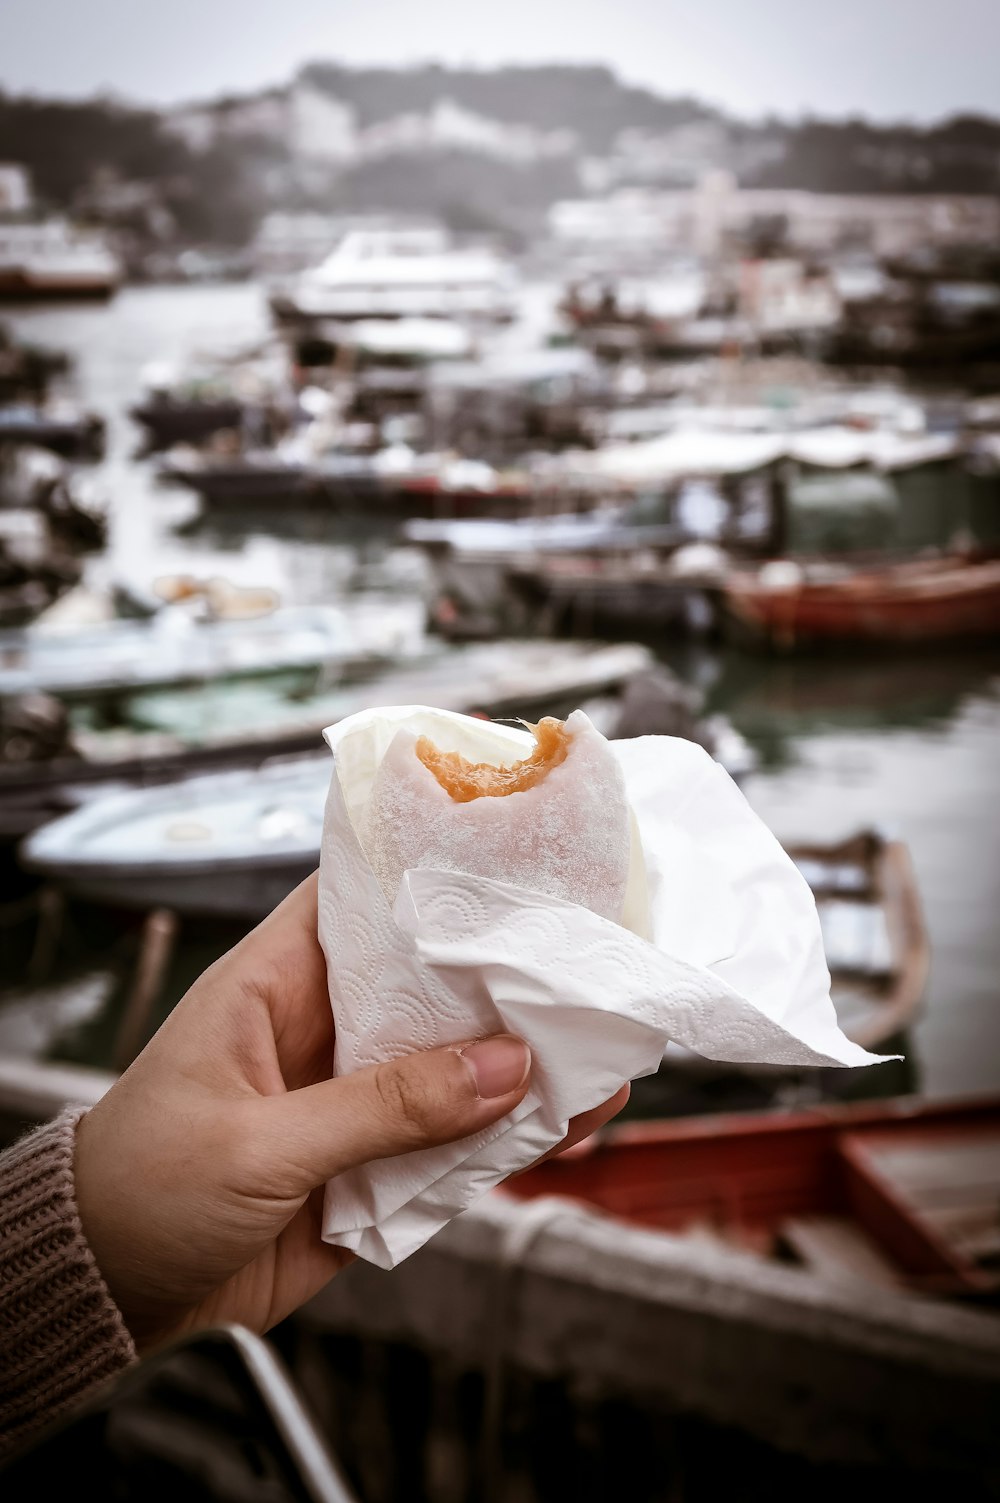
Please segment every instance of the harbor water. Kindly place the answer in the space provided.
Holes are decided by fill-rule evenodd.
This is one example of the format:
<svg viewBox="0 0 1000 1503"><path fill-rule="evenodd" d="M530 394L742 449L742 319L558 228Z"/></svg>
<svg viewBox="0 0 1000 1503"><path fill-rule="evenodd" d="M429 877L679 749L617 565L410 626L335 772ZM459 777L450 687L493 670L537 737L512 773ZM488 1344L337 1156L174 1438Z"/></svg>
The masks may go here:
<svg viewBox="0 0 1000 1503"><path fill-rule="evenodd" d="M909 843L932 947L932 970L921 1015L907 1040L913 1077L922 1091L940 1098L1000 1089L1000 696L1000 649L888 658L778 660L743 656L728 647L666 645L663 657L704 692L708 709L726 714L756 752L757 765L743 783L750 802L783 841L822 841L874 826ZM352 577L358 546L332 513L283 518L280 532L256 518L227 519L225 529L199 527L197 498L156 483L126 408L139 397L142 369L154 361L174 362L248 348L268 335L265 294L252 283L226 286L128 287L107 307L49 307L13 314L7 321L25 339L66 349L75 361L74 394L108 420L108 451L92 478L107 494L110 508L109 547L87 567L95 585L117 582L147 589L162 574L222 575L238 584L268 586L299 603L335 599ZM401 559L390 531L364 540L366 559L381 554L396 578L419 584L418 561Z"/></svg>

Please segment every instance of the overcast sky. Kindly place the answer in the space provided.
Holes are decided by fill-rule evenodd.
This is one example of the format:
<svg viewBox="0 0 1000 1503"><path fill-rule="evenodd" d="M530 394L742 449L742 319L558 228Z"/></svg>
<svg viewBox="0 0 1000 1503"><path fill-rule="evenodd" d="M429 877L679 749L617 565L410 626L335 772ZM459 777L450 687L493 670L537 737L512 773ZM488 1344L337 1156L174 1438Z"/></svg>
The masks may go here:
<svg viewBox="0 0 1000 1503"><path fill-rule="evenodd" d="M1000 0L768 0L499 0L493 7L481 0L0 0L0 85L9 91L73 96L107 89L136 100L164 103L281 82L302 62L316 57L396 65L431 59L487 66L509 61L605 61L627 79L670 93L687 92L745 114L864 113L881 118L934 118L963 109L1000 113Z"/></svg>

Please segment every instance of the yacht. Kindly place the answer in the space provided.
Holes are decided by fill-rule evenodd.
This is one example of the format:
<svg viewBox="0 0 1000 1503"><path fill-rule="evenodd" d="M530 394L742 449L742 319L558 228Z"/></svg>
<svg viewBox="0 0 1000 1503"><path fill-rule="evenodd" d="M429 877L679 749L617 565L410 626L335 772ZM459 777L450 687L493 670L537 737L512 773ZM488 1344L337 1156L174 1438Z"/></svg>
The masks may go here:
<svg viewBox="0 0 1000 1503"><path fill-rule="evenodd" d="M0 299L21 301L63 298L110 298L122 279L122 267L103 237L95 231L78 228L65 219L54 218L42 221L0 221Z"/></svg>
<svg viewBox="0 0 1000 1503"><path fill-rule="evenodd" d="M347 232L321 264L297 278L286 291L272 295L271 306L277 317L298 320L356 321L362 319L438 318L497 321L513 316L513 275L508 261L490 248L457 248L441 226L398 228L354 229Z"/></svg>

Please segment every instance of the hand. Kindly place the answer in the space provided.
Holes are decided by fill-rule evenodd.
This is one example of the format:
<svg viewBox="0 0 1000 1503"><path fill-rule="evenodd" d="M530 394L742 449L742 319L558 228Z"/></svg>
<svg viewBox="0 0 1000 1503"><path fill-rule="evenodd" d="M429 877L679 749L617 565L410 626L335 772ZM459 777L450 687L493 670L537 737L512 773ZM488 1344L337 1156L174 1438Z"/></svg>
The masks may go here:
<svg viewBox="0 0 1000 1503"><path fill-rule="evenodd" d="M333 1026L323 955L317 939L316 876L307 880L263 923L200 977L134 1063L78 1125L75 1182L81 1219L94 1256L140 1350L187 1331L230 1320L262 1333L312 1297L353 1255L320 1239L324 1181L370 1160L451 1141L477 1132L513 1110L527 1090L531 1062L526 1044L507 1036L418 1053L332 1080ZM561 1148L577 1142L620 1110L629 1095L627 1086L605 1105L575 1120Z"/></svg>

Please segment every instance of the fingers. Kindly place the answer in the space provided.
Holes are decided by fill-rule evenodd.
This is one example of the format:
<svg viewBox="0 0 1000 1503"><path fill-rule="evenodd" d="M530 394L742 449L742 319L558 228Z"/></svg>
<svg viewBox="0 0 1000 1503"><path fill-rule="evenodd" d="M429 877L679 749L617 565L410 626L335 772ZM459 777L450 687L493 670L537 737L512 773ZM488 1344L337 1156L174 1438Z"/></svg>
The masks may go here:
<svg viewBox="0 0 1000 1503"><path fill-rule="evenodd" d="M320 984L325 991L325 962L318 938L318 871L301 882L247 937L237 949L245 965L263 972L262 980L280 979L283 990L305 989Z"/></svg>
<svg viewBox="0 0 1000 1503"><path fill-rule="evenodd" d="M507 1034L462 1045L417 1053L260 1102L260 1109L273 1117L272 1129L261 1134L260 1146L271 1160L271 1169L282 1176L284 1194L303 1195L326 1180L362 1163L471 1136L505 1115L519 1103L528 1087L531 1055L525 1043Z"/></svg>
<svg viewBox="0 0 1000 1503"><path fill-rule="evenodd" d="M630 1086L627 1082L615 1095L599 1106L573 1119L570 1123L566 1137L540 1160L571 1152L578 1147L584 1153L584 1142L621 1111L628 1102L630 1094Z"/></svg>
<svg viewBox="0 0 1000 1503"><path fill-rule="evenodd" d="M630 1085L627 1081L613 1096L600 1105L571 1119L567 1133L561 1141L515 1174L513 1178L557 1156L578 1152L582 1154L587 1152L586 1142L597 1130L624 1108L630 1096Z"/></svg>

